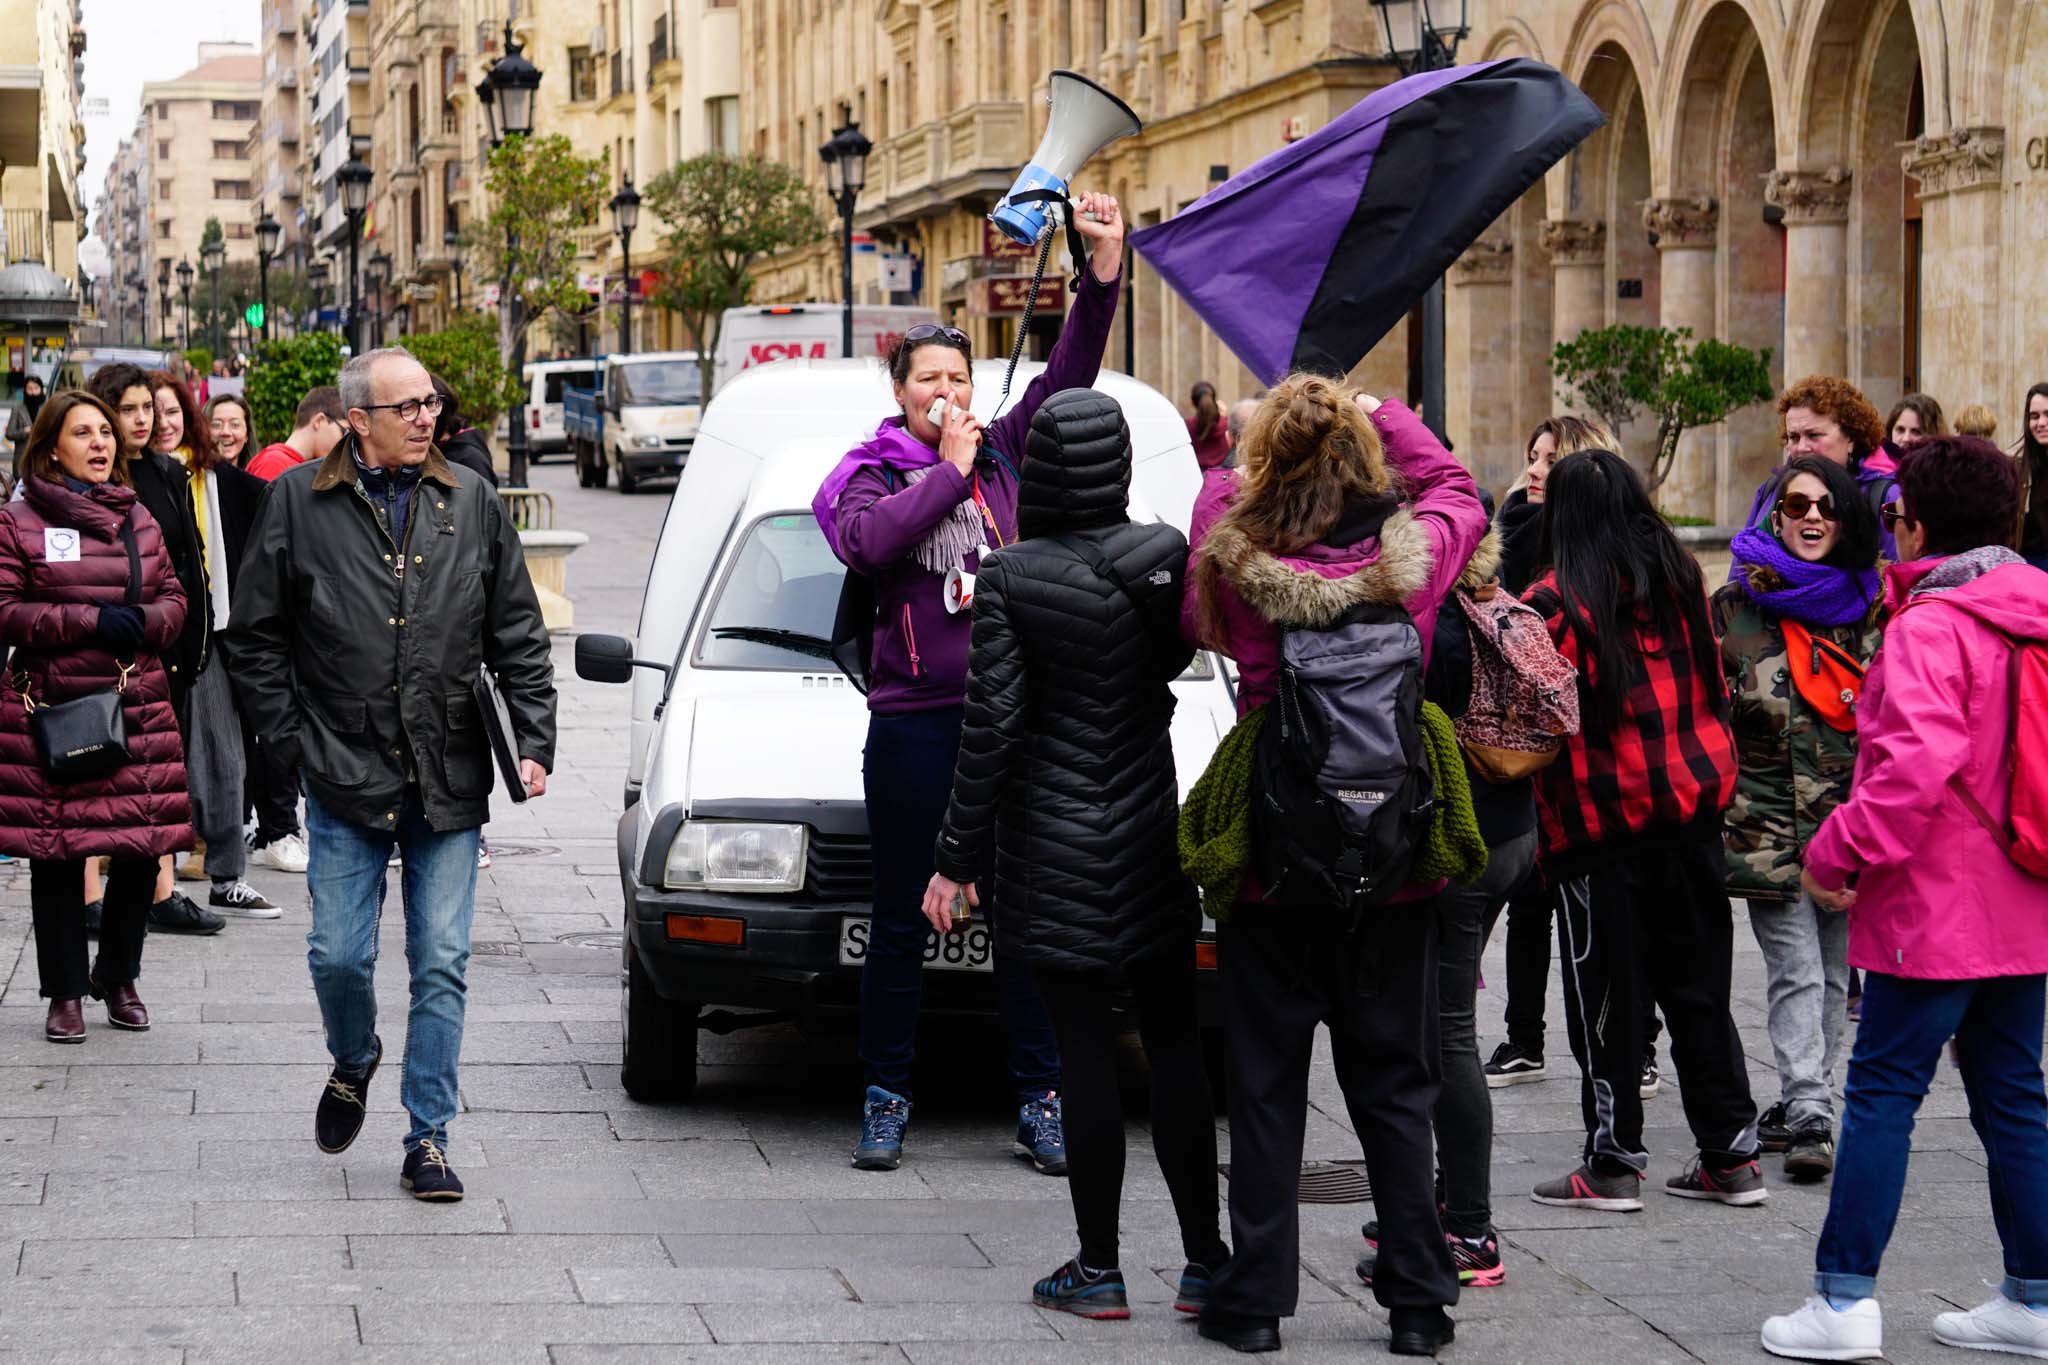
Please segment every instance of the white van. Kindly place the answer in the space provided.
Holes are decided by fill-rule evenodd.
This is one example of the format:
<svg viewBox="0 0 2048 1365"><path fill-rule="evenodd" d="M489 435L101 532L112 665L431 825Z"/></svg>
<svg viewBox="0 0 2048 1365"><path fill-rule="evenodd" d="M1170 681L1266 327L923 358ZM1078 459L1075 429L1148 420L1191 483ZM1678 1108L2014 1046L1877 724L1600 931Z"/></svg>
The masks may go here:
<svg viewBox="0 0 2048 1365"><path fill-rule="evenodd" d="M793 304L749 306L727 309L723 316L715 360L714 393L723 389L730 379L759 365L792 359L822 360L841 357L844 308L840 304L814 302ZM921 306L857 305L854 310L854 356L883 357L898 336L912 326L940 321L936 311Z"/></svg>
<svg viewBox="0 0 2048 1365"><path fill-rule="evenodd" d="M633 683L630 776L617 842L626 929L623 955L624 1087L638 1100L686 1099L695 1085L696 1032L788 1020L808 1029L844 1019L856 1003L872 897L862 771L867 703L829 660L829 639L844 571L820 533L809 504L826 473L892 410L886 376L874 360L776 364L736 379L705 411L694 455L683 471L652 563L637 644L610 635L578 638L577 672L588 680ZM1160 518L1185 530L1200 479L1183 420L1168 399L1130 378L1104 373L1095 386L1123 404L1134 442L1133 519ZM1199 776L1235 717L1231 686L1215 657L1203 653L1174 686L1179 698L1171 735L1183 791ZM985 918L927 944L927 1007L936 1011L993 1012L992 954ZM1003 363L977 364L975 411L986 421L998 414ZM1019 393L1042 366L1021 366L1014 385Z"/></svg>
<svg viewBox="0 0 2048 1365"><path fill-rule="evenodd" d="M530 462L540 463L545 454L567 454L569 446L563 418L563 392L566 387L596 388L598 361L587 357L580 359L543 361L526 364L522 372L530 388L525 407L528 426L528 449Z"/></svg>

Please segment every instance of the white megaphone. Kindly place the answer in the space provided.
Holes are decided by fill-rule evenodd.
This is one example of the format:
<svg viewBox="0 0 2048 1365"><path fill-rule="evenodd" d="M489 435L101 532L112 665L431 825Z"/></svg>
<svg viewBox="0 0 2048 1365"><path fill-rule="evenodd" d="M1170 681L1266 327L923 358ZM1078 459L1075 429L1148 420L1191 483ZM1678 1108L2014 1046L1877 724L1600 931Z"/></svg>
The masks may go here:
<svg viewBox="0 0 2048 1365"><path fill-rule="evenodd" d="M1048 228L1047 200L1066 197L1073 176L1097 151L1115 140L1142 132L1142 122L1122 100L1099 84L1070 70L1057 70L1051 74L1048 100L1053 110L1039 147L1010 190L988 216L1003 233L1021 244L1035 244Z"/></svg>

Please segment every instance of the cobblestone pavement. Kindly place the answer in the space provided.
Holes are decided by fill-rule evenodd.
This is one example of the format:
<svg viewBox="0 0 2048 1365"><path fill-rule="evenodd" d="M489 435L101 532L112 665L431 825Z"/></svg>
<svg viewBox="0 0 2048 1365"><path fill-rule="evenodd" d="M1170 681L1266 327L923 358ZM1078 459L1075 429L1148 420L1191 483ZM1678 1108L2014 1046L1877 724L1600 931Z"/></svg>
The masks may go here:
<svg viewBox="0 0 2048 1365"><path fill-rule="evenodd" d="M288 908L281 923L233 922L215 939L152 938L140 987L157 1022L143 1036L112 1033L94 1007L84 1047L53 1048L42 1040L23 863L0 868L0 952L10 972L0 1003L0 1360L542 1362L1109 1362L1232 1358L1171 1312L1169 1279L1181 1262L1169 1206L1135 1107L1123 1257L1136 1307L1128 1324L1091 1324L1029 1307L1029 1283L1073 1251L1065 1187L1011 1158L997 1043L987 1035L946 1038L926 1050L926 1082L904 1169L889 1175L849 1170L860 1078L851 1043L767 1030L711 1039L698 1103L649 1109L618 1087L617 885L612 840L625 755L624 693L575 680L566 638L555 645L563 693L561 760L547 798L492 824L497 866L480 876L455 1161L470 1190L459 1206L417 1204L397 1186L402 1120L395 1067L376 1080L363 1138L341 1159L313 1146L311 1111L328 1066L304 963L304 880L258 870L253 879ZM1759 1320L1802 1300L1827 1190L1788 1186L1772 1164L1770 1204L1741 1211L1650 1195L1641 1215L1600 1215L1534 1205L1528 1187L1573 1165L1581 1136L1560 1005L1552 995L1550 1081L1496 1092L1495 1193L1509 1282L1465 1295L1452 1360L1547 1362L1756 1360ZM1882 1280L1894 1361L1952 1359L1927 1326L1936 1310L1979 1301L2000 1271L1982 1159L1948 1067L1922 1115L1902 1223ZM557 463L535 477L561 500L561 524L594 532L569 572L582 628L631 631L668 493L583 492ZM1387 1318L1352 1277L1365 1205L1304 1207L1301 1311L1285 1328L1289 1359L1352 1359L1384 1352ZM1737 1015L1759 1097L1773 1097L1760 962L1745 924L1737 924ZM1315 1070L1307 1155L1342 1159L1359 1154L1325 1059ZM380 967L381 1033L399 1055L406 989L395 880ZM1676 1085L1649 1105L1653 1187L1679 1168L1687 1147ZM1481 997L1485 1045L1498 1041L1501 998Z"/></svg>

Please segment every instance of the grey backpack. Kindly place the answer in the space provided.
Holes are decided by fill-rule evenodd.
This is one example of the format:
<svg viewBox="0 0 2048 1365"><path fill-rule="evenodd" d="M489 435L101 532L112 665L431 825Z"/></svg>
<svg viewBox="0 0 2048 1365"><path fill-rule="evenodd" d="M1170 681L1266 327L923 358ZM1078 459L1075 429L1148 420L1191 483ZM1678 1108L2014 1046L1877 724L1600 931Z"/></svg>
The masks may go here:
<svg viewBox="0 0 2048 1365"><path fill-rule="evenodd" d="M1277 695L1255 745L1252 831L1253 867L1273 901L1339 908L1352 916L1387 899L1405 884L1436 805L1433 777L1422 735L1423 660L1421 636L1411 615L1399 606L1365 604L1352 608L1325 629L1283 628Z"/></svg>

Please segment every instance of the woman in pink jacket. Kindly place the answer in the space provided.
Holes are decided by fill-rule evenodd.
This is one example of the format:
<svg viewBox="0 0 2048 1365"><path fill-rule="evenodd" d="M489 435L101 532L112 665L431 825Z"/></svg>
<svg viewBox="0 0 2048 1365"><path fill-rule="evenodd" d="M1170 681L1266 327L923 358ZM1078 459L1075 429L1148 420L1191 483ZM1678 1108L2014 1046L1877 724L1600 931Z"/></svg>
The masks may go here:
<svg viewBox="0 0 2048 1365"><path fill-rule="evenodd" d="M1380 1223L1374 1294L1390 1311L1396 1353L1429 1354L1453 1336L1444 1306L1456 1301L1459 1283L1434 1205L1431 1116L1439 1089L1436 916L1406 908L1378 916L1373 990L1363 989L1345 919L1331 906L1265 903L1253 888L1219 917L1219 1006L1226 1034L1233 1166L1230 1198L1233 1256L1212 1282L1199 1330L1243 1352L1279 1349L1278 1318L1293 1313L1298 1290L1298 1187L1311 1052L1318 1023L1330 1027L1337 1072L1366 1155ZM1319 376L1295 376L1274 387L1244 432L1240 468L1208 472L1192 515L1193 565L1183 611L1184 632L1239 663L1239 715L1272 702L1279 682L1282 630L1368 602L1404 606L1420 632L1424 668L1437 614L1488 526L1473 479L1405 406L1355 395Z"/></svg>
<svg viewBox="0 0 2048 1365"><path fill-rule="evenodd" d="M2048 578L2007 547L2021 502L2014 462L1986 440L1941 436L1913 446L1898 466L1898 501L1886 508L1902 559L1888 570L1887 596L1894 613L1858 704L1860 747L1851 797L1828 818L1806 849L1803 886L1821 906L1850 915L1849 961L1865 973L1861 1028L1851 1057L1830 1208L1817 1250L1814 1294L1799 1311L1767 1320L1762 1336L1767 1351L1794 1358L1865 1359L1883 1353L1876 1275L1900 1208L1914 1119L1946 1043L1953 1037L1974 1124L1988 1158L1990 1203L2004 1250L2005 1278L1997 1296L1973 1311L1939 1314L1933 1331L1944 1344L2048 1358L2048 1114L2041 1065L2048 955L2048 883L2022 872L1972 807L2003 832L2010 807L2014 644L2048 642Z"/></svg>

